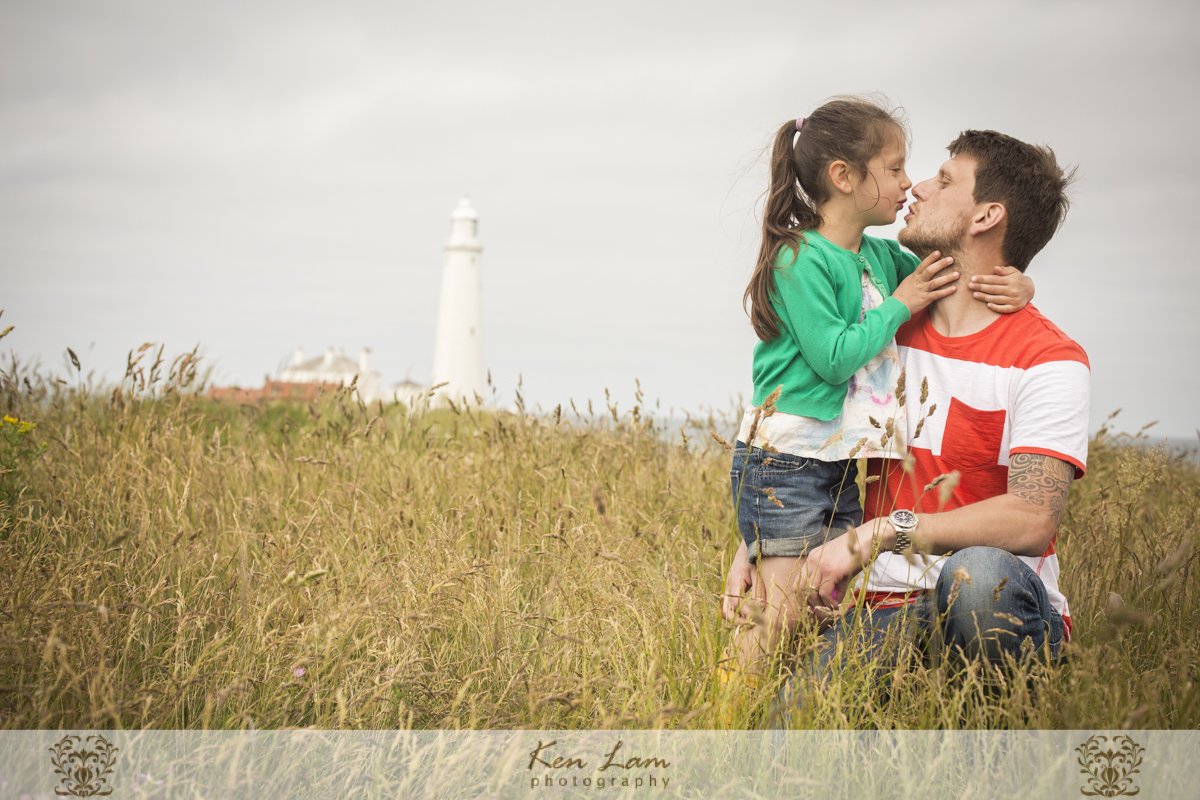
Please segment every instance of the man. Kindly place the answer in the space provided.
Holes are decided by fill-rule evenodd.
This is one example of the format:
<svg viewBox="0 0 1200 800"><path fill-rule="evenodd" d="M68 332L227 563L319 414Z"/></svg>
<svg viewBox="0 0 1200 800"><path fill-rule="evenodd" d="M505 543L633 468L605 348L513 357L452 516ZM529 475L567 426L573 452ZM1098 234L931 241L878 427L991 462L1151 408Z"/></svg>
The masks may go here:
<svg viewBox="0 0 1200 800"><path fill-rule="evenodd" d="M906 428L910 459L871 461L863 524L813 549L799 573L810 591L809 604L818 610L837 605L871 553L880 553L864 578L866 607L852 608L846 620L861 620L875 641L906 617L962 655L996 662L1029 648L1055 656L1070 633L1069 606L1058 585L1059 569L1054 543L1072 479L1084 474L1088 436L1089 367L1084 351L1031 306L1009 315L997 314L961 288L904 324L896 336L905 372L900 424ZM920 257L934 250L953 256L962 281L990 274L993 264L1012 264L1023 271L1060 226L1067 207L1065 175L1050 151L992 131L965 131L949 147L951 157L934 177L917 185L899 240ZM752 575L740 552L730 570L727 590L739 594L752 583ZM855 627L844 620L824 634L832 641Z"/></svg>

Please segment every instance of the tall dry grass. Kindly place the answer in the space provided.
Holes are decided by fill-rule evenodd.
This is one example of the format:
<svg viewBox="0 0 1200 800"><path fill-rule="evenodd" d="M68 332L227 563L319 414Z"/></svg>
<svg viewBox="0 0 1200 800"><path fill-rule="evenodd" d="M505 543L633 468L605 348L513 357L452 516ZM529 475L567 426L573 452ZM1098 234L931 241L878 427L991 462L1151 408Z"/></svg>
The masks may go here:
<svg viewBox="0 0 1200 800"><path fill-rule="evenodd" d="M0 375L0 412L37 425L23 433L10 424L0 440L0 727L342 727L705 728L754 724L763 698L723 695L713 674L731 632L717 613L725 567L737 543L728 487L728 453L698 427L672 440L642 406L540 415L460 409L414 413L400 406L362 406L344 391L310 405L233 406L198 397L194 353L168 363L146 351L132 355L121 388L101 394L79 375L65 383L27 372L15 361ZM1089 476L1073 490L1059 545L1076 630L1068 664L1002 686L940 668L908 668L884 690L870 670L852 665L828 683L813 687L794 724L818 727L1196 727L1200 720L1200 597L1194 581L1200 478L1194 466L1104 432L1092 443Z"/></svg>

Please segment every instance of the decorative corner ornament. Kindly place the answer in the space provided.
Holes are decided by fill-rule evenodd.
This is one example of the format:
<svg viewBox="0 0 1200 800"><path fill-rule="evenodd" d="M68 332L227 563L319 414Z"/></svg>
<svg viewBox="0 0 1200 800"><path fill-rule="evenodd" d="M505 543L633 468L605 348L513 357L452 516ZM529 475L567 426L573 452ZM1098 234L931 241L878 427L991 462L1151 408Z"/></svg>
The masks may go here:
<svg viewBox="0 0 1200 800"><path fill-rule="evenodd" d="M1090 797L1128 797L1138 795L1141 789L1135 785L1133 776L1139 774L1144 748L1127 735L1112 736L1112 746L1105 747L1109 737L1102 735L1093 735L1076 749L1081 774L1088 775L1086 785L1079 787L1082 795Z"/></svg>
<svg viewBox="0 0 1200 800"><path fill-rule="evenodd" d="M55 795L70 797L101 797L111 795L113 790L108 784L116 759L117 748L102 735L90 735L85 738L71 734L64 737L49 749L55 774L62 775L59 785L55 787Z"/></svg>

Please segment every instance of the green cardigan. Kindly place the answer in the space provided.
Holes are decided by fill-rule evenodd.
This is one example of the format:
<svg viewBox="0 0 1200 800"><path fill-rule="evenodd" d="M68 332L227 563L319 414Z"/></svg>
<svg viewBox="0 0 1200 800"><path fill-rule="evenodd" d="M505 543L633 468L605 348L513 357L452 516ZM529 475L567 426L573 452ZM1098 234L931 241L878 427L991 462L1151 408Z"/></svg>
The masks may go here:
<svg viewBox="0 0 1200 800"><path fill-rule="evenodd" d="M812 230L804 232L798 253L789 246L781 246L774 270L773 306L780 320L780 334L771 341L757 343L753 357L754 405L761 405L778 386L784 387L776 406L783 413L829 420L841 414L851 376L886 346L901 325L911 317L905 304L891 296L899 282L914 271L920 259L902 250L895 241L863 236L859 254L846 250ZM885 301L867 313L861 322L862 302L861 274L866 268Z"/></svg>

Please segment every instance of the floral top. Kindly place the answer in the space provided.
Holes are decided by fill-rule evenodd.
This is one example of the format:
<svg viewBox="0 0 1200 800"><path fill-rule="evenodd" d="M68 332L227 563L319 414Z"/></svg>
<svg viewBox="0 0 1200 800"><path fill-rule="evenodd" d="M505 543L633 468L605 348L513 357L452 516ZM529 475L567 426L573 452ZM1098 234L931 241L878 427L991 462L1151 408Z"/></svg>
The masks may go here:
<svg viewBox="0 0 1200 800"><path fill-rule="evenodd" d="M836 461L851 458L901 458L905 451L904 426L900 421L897 385L901 372L898 349L894 339L851 377L840 415L828 421L776 411L768 416L762 416L760 408L752 405L744 414L737 440L758 447L769 446L783 453L826 461ZM869 265L862 272L862 309L860 319L883 302L883 294ZM747 441L757 416L758 420L753 442Z"/></svg>

